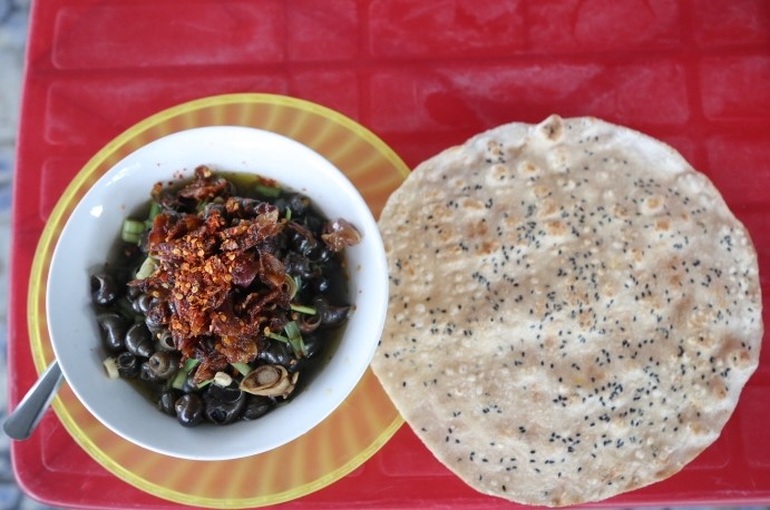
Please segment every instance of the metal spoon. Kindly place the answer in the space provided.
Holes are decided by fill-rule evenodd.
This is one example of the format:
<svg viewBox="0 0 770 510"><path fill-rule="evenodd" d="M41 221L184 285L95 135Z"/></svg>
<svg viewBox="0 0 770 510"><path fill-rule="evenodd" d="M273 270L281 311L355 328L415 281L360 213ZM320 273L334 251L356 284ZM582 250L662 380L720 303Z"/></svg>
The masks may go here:
<svg viewBox="0 0 770 510"><path fill-rule="evenodd" d="M37 425L53 399L63 379L61 371L57 361L53 361L46 369L3 424L3 431L11 438L17 440L23 440L28 438Z"/></svg>

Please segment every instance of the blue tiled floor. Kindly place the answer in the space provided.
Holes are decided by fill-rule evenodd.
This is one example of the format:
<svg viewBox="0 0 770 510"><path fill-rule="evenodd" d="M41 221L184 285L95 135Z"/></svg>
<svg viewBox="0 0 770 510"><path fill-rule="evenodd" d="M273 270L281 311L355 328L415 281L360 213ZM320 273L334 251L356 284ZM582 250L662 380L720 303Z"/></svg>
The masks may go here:
<svg viewBox="0 0 770 510"><path fill-rule="evenodd" d="M27 34L30 0L0 0L0 420L7 414L7 363L6 352L7 340L8 278L11 234L10 230L11 220L12 177L14 164L15 142L18 121L21 85L23 69L23 56ZM0 433L0 509L38 509L47 508L25 496L15 483L9 456L9 442L5 435Z"/></svg>

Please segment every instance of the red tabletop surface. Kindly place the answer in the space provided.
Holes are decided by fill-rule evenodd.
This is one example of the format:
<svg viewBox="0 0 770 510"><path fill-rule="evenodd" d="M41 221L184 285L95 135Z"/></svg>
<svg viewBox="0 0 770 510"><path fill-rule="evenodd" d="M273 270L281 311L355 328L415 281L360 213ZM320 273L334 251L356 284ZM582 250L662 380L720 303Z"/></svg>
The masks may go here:
<svg viewBox="0 0 770 510"><path fill-rule="evenodd" d="M770 5L765 0L724 2L715 0L443 1L387 0L137 1L49 0L33 3L21 118L14 196L9 369L10 404L14 407L37 376L28 341L26 300L32 259L47 218L67 184L97 150L117 135L153 113L195 98L228 93L267 92L310 100L343 113L375 132L411 167L444 148L461 142L474 133L511 121L538 122L553 112L565 116L591 115L631 127L668 142L714 181L737 216L748 228L759 252L762 293L770 295ZM765 345L760 364L719 440L683 471L658 484L611 499L599 505L770 504L770 349ZM495 507L502 502L470 490L437 461L405 425L378 453L348 476L323 489L282 506L315 508L364 507ZM75 507L176 508L180 505L140 491L101 467L73 441L53 413L48 413L31 439L12 445L14 468L21 486L32 496L48 504Z"/></svg>

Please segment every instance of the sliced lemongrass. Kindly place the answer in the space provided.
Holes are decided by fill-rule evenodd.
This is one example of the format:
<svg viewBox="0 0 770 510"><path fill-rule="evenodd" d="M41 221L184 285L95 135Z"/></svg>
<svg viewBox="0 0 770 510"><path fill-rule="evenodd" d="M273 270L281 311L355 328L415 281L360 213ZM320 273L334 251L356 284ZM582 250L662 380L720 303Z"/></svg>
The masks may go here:
<svg viewBox="0 0 770 510"><path fill-rule="evenodd" d="M157 267L157 261L152 257L148 256L144 261L137 272L136 277L138 279L144 279L148 277L153 274Z"/></svg>
<svg viewBox="0 0 770 510"><path fill-rule="evenodd" d="M215 375L213 379L213 383L221 387L228 387L233 381L232 377L228 374L226 372L218 371Z"/></svg>
<svg viewBox="0 0 770 510"><path fill-rule="evenodd" d="M107 374L110 379L115 379L119 378L119 373L116 358L114 357L108 357L103 361L103 365Z"/></svg>
<svg viewBox="0 0 770 510"><path fill-rule="evenodd" d="M295 304L290 304L291 311L292 310L301 313L309 315L314 315L318 312L317 311L316 309L308 306Z"/></svg>

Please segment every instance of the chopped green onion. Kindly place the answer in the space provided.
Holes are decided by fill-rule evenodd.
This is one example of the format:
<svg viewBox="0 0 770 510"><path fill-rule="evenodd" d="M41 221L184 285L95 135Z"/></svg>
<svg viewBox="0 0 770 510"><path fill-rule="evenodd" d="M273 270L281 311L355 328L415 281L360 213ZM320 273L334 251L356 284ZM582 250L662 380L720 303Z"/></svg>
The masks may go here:
<svg viewBox="0 0 770 510"><path fill-rule="evenodd" d="M173 380L171 386L175 389L181 390L183 387L187 377L187 374L180 370L176 375Z"/></svg>
<svg viewBox="0 0 770 510"><path fill-rule="evenodd" d="M197 388L200 389L202 389L214 382L214 381L213 377L212 379L205 380L197 384Z"/></svg>
<svg viewBox="0 0 770 510"><path fill-rule="evenodd" d="M141 234L145 232L145 226L144 222L130 219L126 219L123 223L121 235L122 240L129 243L139 243Z"/></svg>
<svg viewBox="0 0 770 510"><path fill-rule="evenodd" d="M153 201L151 204L149 213L148 218L144 221L145 229L149 231L152 227L154 219L161 211L161 205L157 202Z"/></svg>
<svg viewBox="0 0 770 510"><path fill-rule="evenodd" d="M307 355L307 351L300 332L299 327L295 321L291 321L284 326L285 336L273 332L266 328L264 332L265 336L271 339L287 343L291 346L294 353L297 357L303 357Z"/></svg>
<svg viewBox="0 0 770 510"><path fill-rule="evenodd" d="M148 218L151 221L160 213L161 209L161 205L157 202L153 201L150 207Z"/></svg>
<svg viewBox="0 0 770 510"><path fill-rule="evenodd" d="M157 267L157 261L152 257L148 256L144 261L138 270L136 276L137 279L144 279L152 275Z"/></svg>
<svg viewBox="0 0 770 510"><path fill-rule="evenodd" d="M290 343L290 342L289 338L273 332L266 328L264 332L265 336L271 339L279 341L286 343Z"/></svg>
<svg viewBox="0 0 770 510"><path fill-rule="evenodd" d="M290 308L294 311L305 314L310 315L314 315L318 312L317 311L316 309L308 306L295 304L290 304Z"/></svg>
<svg viewBox="0 0 770 510"><path fill-rule="evenodd" d="M187 378L194 368L199 364L199 360L193 358L189 358L185 363L182 368L178 371L171 384L173 388L181 390L183 387Z"/></svg>
<svg viewBox="0 0 770 510"><path fill-rule="evenodd" d="M307 351L300 333L299 326L295 321L291 321L284 326L285 333L288 337L289 343L297 357L303 357L307 355Z"/></svg>
<svg viewBox="0 0 770 510"><path fill-rule="evenodd" d="M231 366L236 369L239 373L245 376L249 374L252 370L251 366L246 363L238 362L234 362L236 363L231 363Z"/></svg>
<svg viewBox="0 0 770 510"><path fill-rule="evenodd" d="M268 197L278 197L282 194L280 188L269 186L262 184L256 184L255 190L262 195Z"/></svg>
<svg viewBox="0 0 770 510"><path fill-rule="evenodd" d="M302 288L302 284L303 284L301 276L295 276L293 278L297 291ZM290 299L291 299L294 297L292 296ZM296 291L295 294L296 296Z"/></svg>
<svg viewBox="0 0 770 510"><path fill-rule="evenodd" d="M286 221L291 221L292 216L292 212L290 208L288 207L286 207L285 214L284 218L285 216Z"/></svg>

